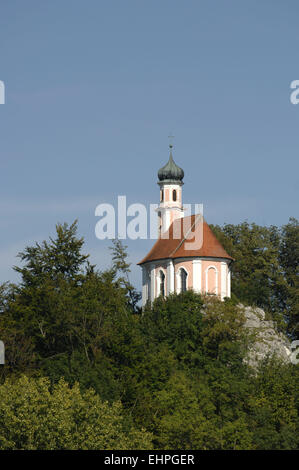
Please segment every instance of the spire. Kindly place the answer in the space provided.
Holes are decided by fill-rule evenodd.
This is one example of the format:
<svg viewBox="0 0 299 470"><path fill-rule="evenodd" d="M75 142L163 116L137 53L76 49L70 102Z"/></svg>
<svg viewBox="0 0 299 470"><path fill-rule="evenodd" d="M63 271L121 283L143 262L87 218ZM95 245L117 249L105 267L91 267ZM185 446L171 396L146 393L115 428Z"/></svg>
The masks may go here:
<svg viewBox="0 0 299 470"><path fill-rule="evenodd" d="M184 171L174 162L172 154L172 150L173 146L171 142L169 145L170 152L169 159L166 165L161 168L158 172L158 177L160 182L167 182L171 183L172 182L176 183L181 182L184 177Z"/></svg>

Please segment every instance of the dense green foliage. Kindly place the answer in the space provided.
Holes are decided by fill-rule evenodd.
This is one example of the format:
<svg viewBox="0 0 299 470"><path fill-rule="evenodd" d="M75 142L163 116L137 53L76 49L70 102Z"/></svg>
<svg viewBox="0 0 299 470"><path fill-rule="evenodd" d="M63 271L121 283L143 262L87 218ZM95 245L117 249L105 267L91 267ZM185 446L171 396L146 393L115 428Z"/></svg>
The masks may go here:
<svg viewBox="0 0 299 470"><path fill-rule="evenodd" d="M221 302L212 297L204 298L190 291L164 299L159 298L142 312L138 306L139 295L129 281L130 268L126 260L126 250L118 240L112 246L112 269L100 272L90 265L87 256L82 254L83 240L76 237L76 223L70 226L58 224L56 239L28 248L19 255L23 263L21 268L16 268L22 277L18 285L7 284L0 286L0 338L6 346L6 364L0 367L0 449L64 449L68 448L123 449L143 448L170 449L294 449L298 447L298 366L281 364L275 359L264 361L258 370L251 370L243 360L250 338L242 326L245 320L242 311L233 299ZM295 332L295 309L298 290L294 260L298 224L293 221L281 231L246 225L215 228L229 252L237 259L233 277L233 291L241 301L263 306L291 331Z"/></svg>
<svg viewBox="0 0 299 470"><path fill-rule="evenodd" d="M130 449L132 445L138 449L151 446L151 435L143 430L138 431L129 426L122 414L122 406L120 402L115 402L110 406L105 402L91 389L82 393L77 383L71 389L62 378L51 390L49 380L44 378L32 379L23 376L14 383L8 380L0 387L0 449L24 449L28 450L41 449L92 449Z"/></svg>
<svg viewBox="0 0 299 470"><path fill-rule="evenodd" d="M288 334L295 339L299 339L299 222L294 218L290 218L289 223L280 228L275 226L267 227L258 226L254 223L250 225L246 222L238 225L227 224L222 227L216 226L212 227L214 232L230 255L235 259L232 268L232 292L241 302L251 305L256 305L264 309L271 314L278 323L279 327L287 330Z"/></svg>

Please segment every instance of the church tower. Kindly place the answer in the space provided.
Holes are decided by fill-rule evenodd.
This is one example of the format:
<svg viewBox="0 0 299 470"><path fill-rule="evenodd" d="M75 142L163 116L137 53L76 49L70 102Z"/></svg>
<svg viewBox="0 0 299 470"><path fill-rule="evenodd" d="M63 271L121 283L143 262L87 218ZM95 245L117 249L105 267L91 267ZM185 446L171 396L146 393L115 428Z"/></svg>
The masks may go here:
<svg viewBox="0 0 299 470"><path fill-rule="evenodd" d="M174 220L184 217L183 216L182 191L184 172L173 160L172 151L173 146L170 143L170 152L169 159L166 165L161 168L158 172L158 184L160 187L160 202L158 210L158 223L159 237L163 236L169 229Z"/></svg>
<svg viewBox="0 0 299 470"><path fill-rule="evenodd" d="M168 163L158 171L158 184L160 188L160 203L157 210L158 214L158 224L159 228L158 239L148 254L138 263L142 269L142 302L143 308L147 302L152 302L159 296L165 297L173 293L179 293L189 289L205 295L215 295L222 300L231 295L231 266L233 259L225 250L205 220L197 215L185 216L182 201L182 191L184 172L173 160L172 151L172 145L170 145L170 153ZM186 234L184 230L186 226L190 228Z"/></svg>

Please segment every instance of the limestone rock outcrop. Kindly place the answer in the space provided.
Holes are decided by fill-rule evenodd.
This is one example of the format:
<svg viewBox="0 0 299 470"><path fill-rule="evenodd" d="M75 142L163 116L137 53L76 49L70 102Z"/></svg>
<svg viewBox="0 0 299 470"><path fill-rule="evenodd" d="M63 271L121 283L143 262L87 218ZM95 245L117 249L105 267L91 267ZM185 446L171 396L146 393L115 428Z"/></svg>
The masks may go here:
<svg viewBox="0 0 299 470"><path fill-rule="evenodd" d="M253 342L249 348L246 361L250 366L255 367L263 359L267 357L275 356L284 362L290 362L290 356L292 352L289 340L285 335L277 331L274 321L265 320L265 313L262 309L255 307L246 307L243 307L246 320L244 327L248 329L248 333L254 338Z"/></svg>

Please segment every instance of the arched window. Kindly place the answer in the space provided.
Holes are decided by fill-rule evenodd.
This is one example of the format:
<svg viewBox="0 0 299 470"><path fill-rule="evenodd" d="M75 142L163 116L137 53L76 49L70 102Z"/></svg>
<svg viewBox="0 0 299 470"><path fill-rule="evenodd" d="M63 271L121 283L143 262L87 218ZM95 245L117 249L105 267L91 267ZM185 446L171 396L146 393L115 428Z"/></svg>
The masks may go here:
<svg viewBox="0 0 299 470"><path fill-rule="evenodd" d="M217 295L218 293L218 272L216 267L212 265L206 269L206 293L212 295Z"/></svg>
<svg viewBox="0 0 299 470"><path fill-rule="evenodd" d="M175 190L173 190L173 201L176 201L177 199L177 191Z"/></svg>
<svg viewBox="0 0 299 470"><path fill-rule="evenodd" d="M181 292L183 292L187 290L187 271L186 273L185 269L181 268L180 272L181 288Z"/></svg>
<svg viewBox="0 0 299 470"><path fill-rule="evenodd" d="M163 202L164 198L164 190L162 190L164 189L160 190L160 202Z"/></svg>
<svg viewBox="0 0 299 470"><path fill-rule="evenodd" d="M163 271L160 271L160 295L165 296L165 273L164 275Z"/></svg>

